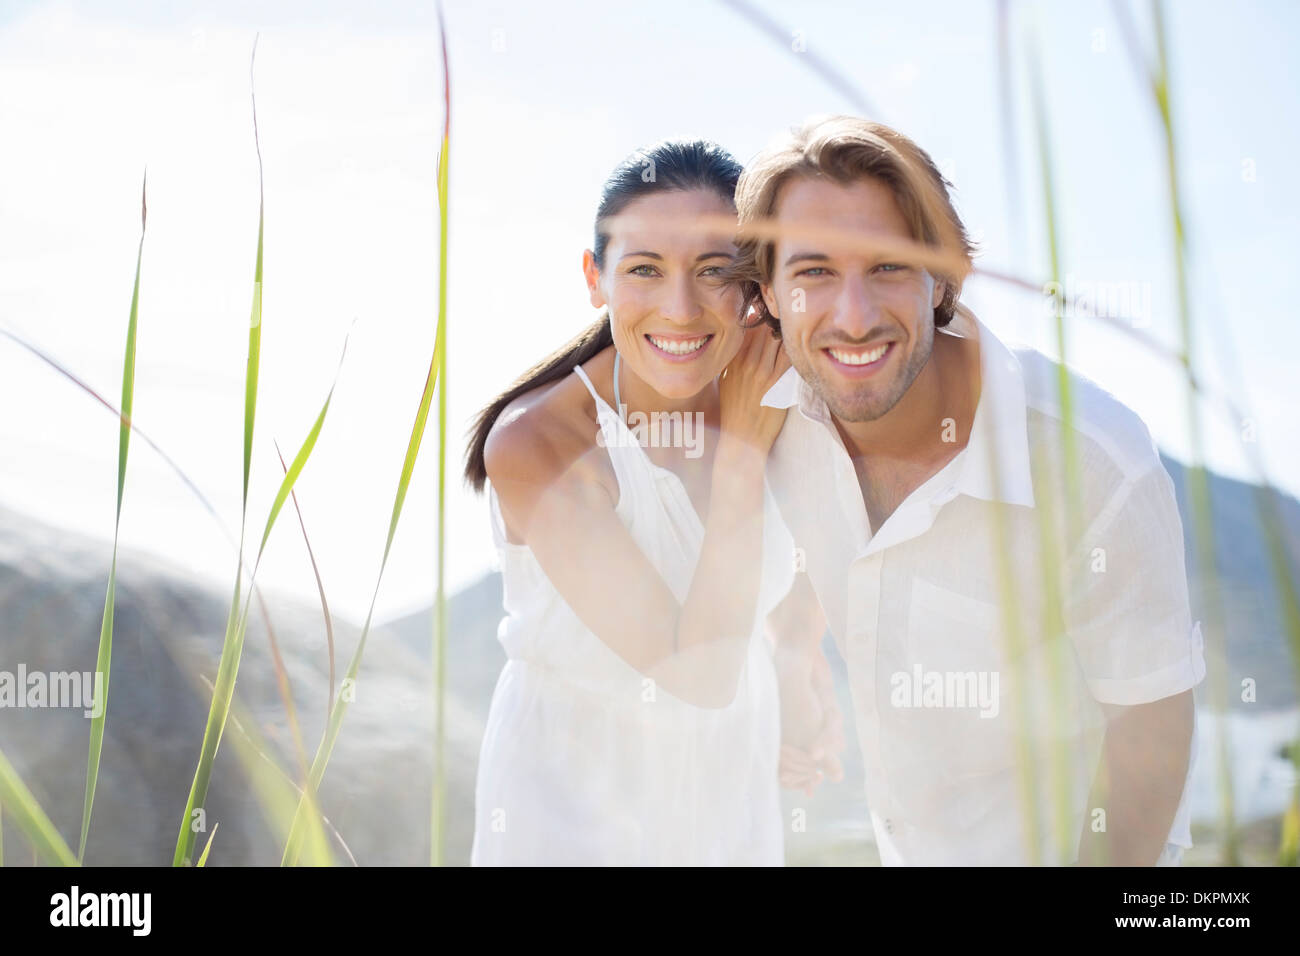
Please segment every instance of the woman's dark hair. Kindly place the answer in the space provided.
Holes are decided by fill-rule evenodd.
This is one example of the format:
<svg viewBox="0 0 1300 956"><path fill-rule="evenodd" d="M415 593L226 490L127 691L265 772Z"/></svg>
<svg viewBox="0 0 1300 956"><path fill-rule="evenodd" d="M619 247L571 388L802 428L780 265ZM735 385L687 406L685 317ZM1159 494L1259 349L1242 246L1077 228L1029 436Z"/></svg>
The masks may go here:
<svg viewBox="0 0 1300 956"><path fill-rule="evenodd" d="M725 149L707 140L666 141L633 152L606 179L596 219L593 255L597 268L603 269L609 236L603 224L639 198L663 192L707 189L733 203L736 187L743 168ZM527 371L476 416L466 454L465 479L476 491L482 491L487 479L484 452L488 435L503 410L518 397L538 387L555 382L612 344L609 313L606 308L593 324L548 357Z"/></svg>

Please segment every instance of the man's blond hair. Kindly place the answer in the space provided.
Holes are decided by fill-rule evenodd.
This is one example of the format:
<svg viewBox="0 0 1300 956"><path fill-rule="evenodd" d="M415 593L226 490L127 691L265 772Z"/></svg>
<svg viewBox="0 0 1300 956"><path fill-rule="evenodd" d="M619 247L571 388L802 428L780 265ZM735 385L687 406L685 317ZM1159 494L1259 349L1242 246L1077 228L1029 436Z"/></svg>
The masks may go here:
<svg viewBox="0 0 1300 956"><path fill-rule="evenodd" d="M774 271L775 239L743 234L744 227L774 216L783 186L795 177L826 178L845 186L864 178L875 178L889 187L907 223L913 240L942 250L966 265L964 269L935 275L945 286L943 298L933 312L936 328L950 323L965 276L969 273L975 249L948 195L949 184L928 154L904 135L883 124L843 115L810 120L761 152L741 176L735 196L741 233L736 260L728 273L744 292L744 313L753 305L759 318L780 334L779 320L769 313L758 286L771 283Z"/></svg>

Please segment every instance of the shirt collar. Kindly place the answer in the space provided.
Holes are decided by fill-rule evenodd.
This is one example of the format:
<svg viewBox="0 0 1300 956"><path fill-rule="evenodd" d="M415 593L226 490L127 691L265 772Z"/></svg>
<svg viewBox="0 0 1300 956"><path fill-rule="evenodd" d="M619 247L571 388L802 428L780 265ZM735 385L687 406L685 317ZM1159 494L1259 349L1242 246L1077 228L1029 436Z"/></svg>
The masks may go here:
<svg viewBox="0 0 1300 956"><path fill-rule="evenodd" d="M959 472L951 490L985 500L1035 507L1028 439L1026 393L1022 369L1015 355L964 306L959 306L950 326L965 337L975 337L979 345L981 368L981 392L967 446L960 455ZM792 366L764 395L760 405L788 409L796 406L806 419L834 428L825 404Z"/></svg>

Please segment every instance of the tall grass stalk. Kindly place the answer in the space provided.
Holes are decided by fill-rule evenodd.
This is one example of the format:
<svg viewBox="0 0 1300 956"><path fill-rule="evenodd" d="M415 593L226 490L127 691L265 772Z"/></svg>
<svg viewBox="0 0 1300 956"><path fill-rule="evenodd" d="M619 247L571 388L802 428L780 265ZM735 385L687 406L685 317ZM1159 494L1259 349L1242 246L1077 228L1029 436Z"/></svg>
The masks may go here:
<svg viewBox="0 0 1300 956"><path fill-rule="evenodd" d="M435 719L431 811L431 866L442 866L444 853L445 781L444 768L447 607L445 592L445 530L447 399L447 351L446 346L449 215L449 146L451 115L449 64L442 7L440 2L438 7L444 86L444 119L442 140L439 153L437 186L439 209L439 287L435 352L438 358L438 465L436 571L437 575L433 638Z"/></svg>
<svg viewBox="0 0 1300 956"><path fill-rule="evenodd" d="M1070 816L1072 773L1065 754L1065 707L1066 627L1062 584L1069 562L1060 558L1065 554L1054 523L1056 500L1054 495L1047 501L1040 501L1037 509L1043 589L1043 635L1047 643L1049 670L1049 706L1052 731L1049 760L1052 791L1054 841L1059 853L1068 855L1077 843ZM1049 130L1043 100L1043 80L1032 45L1030 53L1032 99L1050 266L1049 287L1052 299L1058 355L1057 384L1060 406L1063 461L1059 462L1064 483L1065 541L1070 548L1079 542L1081 492L1063 304L1056 200ZM1034 449L1038 474L1049 474L1043 447Z"/></svg>
<svg viewBox="0 0 1300 956"><path fill-rule="evenodd" d="M255 94L252 90L252 112L259 173L259 226L245 383L243 490L238 568L215 687L197 767L178 836L172 865L180 866L189 862L194 842L193 815L205 801L215 758L229 713L242 652L252 595L240 611L243 568L243 549L247 523L247 503L256 407L262 316L264 229L264 174L257 127ZM314 447L327 414L337 380L336 372L335 381L315 421L280 486L267 519L250 580L254 579L274 523ZM305 801L314 808L314 787L307 785ZM250 87L256 52L255 39L250 66Z"/></svg>
<svg viewBox="0 0 1300 956"><path fill-rule="evenodd" d="M446 37L439 7L443 57L446 113L439 164L440 237L441 241L439 311L434 347L399 478L379 571L364 625L344 679L355 682L364 653L382 580L431 409L433 394L445 364L447 197L447 172L449 133L449 75L446 52ZM340 696L335 702L308 776L308 787L318 792L349 705L346 697ZM282 857L282 865L296 865L299 860L306 807L300 802ZM445 621L445 603L442 596L442 564L444 527L441 500L443 489L440 476L438 591L437 622ZM438 707L442 704L441 680L442 670L441 638L435 630L435 649L437 653ZM440 835L435 823L430 857L438 858ZM445 397L439 402L440 434L445 435ZM438 802L439 784L435 782L434 819L439 819ZM436 757L435 780L440 772L441 753ZM439 712L437 731L441 735L441 716ZM440 454L441 467L445 448Z"/></svg>
<svg viewBox="0 0 1300 956"><path fill-rule="evenodd" d="M1216 719L1216 753L1223 865L1240 865L1231 770L1231 747L1227 717L1226 648L1226 629L1217 582L1217 558L1208 473L1203 463L1199 397L1191 382L1195 375L1195 332L1192 319L1186 267L1186 241L1179 176L1178 152L1172 117L1169 69L1162 6L1159 0L1152 0L1151 7L1156 46L1155 67L1145 71L1150 77L1164 147L1175 266L1177 312L1183 365L1187 376L1186 403L1190 441L1190 460L1187 475L1188 494L1193 518L1198 570L1202 578L1210 653L1210 692Z"/></svg>
<svg viewBox="0 0 1300 956"><path fill-rule="evenodd" d="M147 170L142 181L141 230L127 332L123 372L115 521L112 557L102 620L96 670L102 677L101 692L104 700L96 702L97 716L92 717L78 861L84 859L100 763L107 712L114 624L116 569L120 524L127 459L131 431L130 420L133 410L133 399L137 326L142 259L147 217Z"/></svg>
<svg viewBox="0 0 1300 956"><path fill-rule="evenodd" d="M250 318L245 384L242 504L236 578L225 633L216 689L210 709L200 756L173 857L173 865L183 865L189 861L194 837L190 819L206 798L212 767L228 710L242 650L242 635L237 634L243 571L243 555L247 521L247 500L256 404L261 334L264 233L264 178L257 130L255 93L251 90L255 146L257 152L259 175L259 220L253 296ZM250 87L252 87L257 41L255 37L250 66Z"/></svg>
<svg viewBox="0 0 1300 956"><path fill-rule="evenodd" d="M1032 728L1032 705L1025 677L1025 649L1027 643L1011 555L1006 511L999 509L994 526L992 558L997 571L1004 646L1007 658L1011 661L1016 691L1013 700L1017 766L1022 814L1022 831L1030 863L1037 866L1042 862L1041 834L1038 817L1039 795L1038 758ZM1020 177L1015 156L1016 137L1012 102L1009 0L998 0L996 26L999 72L999 91L1004 167L1009 217L1018 236L1020 220ZM1002 488L1001 468L997 455L988 457L992 488ZM993 421L995 431L1001 425Z"/></svg>

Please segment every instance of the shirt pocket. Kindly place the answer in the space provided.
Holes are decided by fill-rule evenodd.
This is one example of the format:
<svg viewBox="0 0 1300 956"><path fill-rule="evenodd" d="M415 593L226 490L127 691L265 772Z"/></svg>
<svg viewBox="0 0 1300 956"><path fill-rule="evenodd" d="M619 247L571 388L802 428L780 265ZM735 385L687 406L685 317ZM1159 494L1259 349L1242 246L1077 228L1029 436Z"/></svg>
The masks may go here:
<svg viewBox="0 0 1300 956"><path fill-rule="evenodd" d="M909 666L920 665L924 671L998 673L1001 677L1006 657L1004 643L1002 610L998 604L950 590L920 577L914 577L912 583L909 608L907 654Z"/></svg>
<svg viewBox="0 0 1300 956"><path fill-rule="evenodd" d="M893 716L898 738L905 743L911 754L895 753L896 763L907 764L927 783L921 787L926 799L937 799L946 807L954 794L964 793L974 801L960 812L988 813L969 788L997 787L995 780L1014 764L1014 682L1004 642L1004 616L998 603L958 592L920 577L913 577L908 601L909 615L904 655L900 661L911 690L907 708L895 708Z"/></svg>

